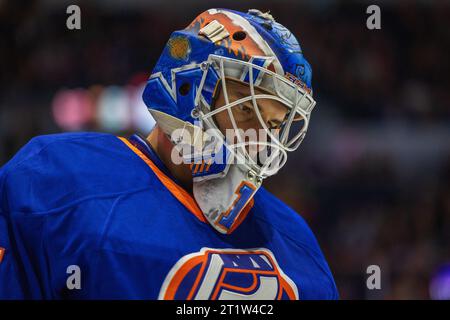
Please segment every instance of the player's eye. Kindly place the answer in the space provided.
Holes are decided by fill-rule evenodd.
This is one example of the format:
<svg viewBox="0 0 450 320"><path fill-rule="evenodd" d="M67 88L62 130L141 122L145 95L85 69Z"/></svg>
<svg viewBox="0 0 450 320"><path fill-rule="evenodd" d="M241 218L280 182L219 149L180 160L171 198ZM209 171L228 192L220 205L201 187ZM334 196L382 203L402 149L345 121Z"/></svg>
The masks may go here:
<svg viewBox="0 0 450 320"><path fill-rule="evenodd" d="M239 109L244 112L244 113L249 115L253 113L253 107L248 104L244 103L239 105Z"/></svg>

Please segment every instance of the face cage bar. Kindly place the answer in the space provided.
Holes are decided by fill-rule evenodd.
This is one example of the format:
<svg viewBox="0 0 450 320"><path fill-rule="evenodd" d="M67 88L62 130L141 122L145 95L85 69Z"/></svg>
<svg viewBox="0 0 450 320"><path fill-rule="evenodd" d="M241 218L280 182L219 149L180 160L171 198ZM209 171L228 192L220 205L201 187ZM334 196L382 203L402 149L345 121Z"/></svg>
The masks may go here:
<svg viewBox="0 0 450 320"><path fill-rule="evenodd" d="M245 61L214 55L209 55L208 60L202 63L203 75L195 97L196 111L199 119L209 127L220 131L211 117L227 109L233 128L237 133L238 143L226 146L240 161L239 163L244 165L247 170L251 170L258 176L264 178L274 174L286 163L287 157L287 152L296 150L304 139L306 132L308 128L310 115L316 103L312 96L302 88L297 86L285 78L267 69ZM256 114L262 127L273 142L244 142L231 110L231 108L247 101L251 101ZM283 104L289 110L288 114L288 118L283 125L283 131L280 138L274 136L264 121L258 106L257 99L269 99L277 101ZM228 95L224 62L231 63L242 66L242 72L247 70L249 79L250 96L242 98L230 103ZM207 75L211 66L217 70L218 69L225 101L225 105L213 110L203 97L202 92ZM249 145L257 144L273 148L273 152L262 166L252 159L245 148ZM255 87L253 73L254 68L259 71L258 78L264 75L270 76L273 82L275 91L279 93L278 95L271 92L264 88L261 89L268 94L255 94ZM288 141L290 131L292 124L296 119L295 115L300 115L304 122L302 129L293 137ZM295 97L293 102L283 97L280 92L280 84L287 86L292 90L295 90ZM267 169L273 165L274 160L278 160L280 164L271 169ZM306 98L307 106L302 108L301 104ZM201 105L206 106L207 112L205 113ZM224 142L225 138L221 132L220 137Z"/></svg>

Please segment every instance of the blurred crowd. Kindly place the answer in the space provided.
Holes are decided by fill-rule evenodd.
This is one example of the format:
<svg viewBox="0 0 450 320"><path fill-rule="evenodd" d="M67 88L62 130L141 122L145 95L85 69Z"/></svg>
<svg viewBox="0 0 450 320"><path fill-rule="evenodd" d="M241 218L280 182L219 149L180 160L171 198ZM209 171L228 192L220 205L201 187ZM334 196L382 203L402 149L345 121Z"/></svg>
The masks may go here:
<svg viewBox="0 0 450 320"><path fill-rule="evenodd" d="M316 234L333 272L342 299L391 299L430 298L430 281L437 269L450 261L450 69L450 3L442 1L417 1L381 2L381 30L367 30L366 2L276 0L240 4L230 1L222 1L220 6L243 10L255 7L263 11L269 10L276 19L288 27L299 38L305 55L313 67L313 89L318 104L313 114L310 131L299 151L291 156L279 175L267 180L267 188L301 213ZM108 1L71 1L80 6L82 14L82 30L71 31L66 28L65 1L19 1L0 1L0 166L34 135L67 131L55 112L55 102L64 90L80 90L96 101L96 94L110 86L126 88L139 86L145 81L172 31L186 27L197 14L213 5L209 2L197 0L166 4L160 1L129 1L134 5L108 5ZM123 134L143 129L130 122L122 127L104 125L95 109L91 117L75 130L106 131ZM382 273L382 290L368 290L366 286L368 265L379 265Z"/></svg>

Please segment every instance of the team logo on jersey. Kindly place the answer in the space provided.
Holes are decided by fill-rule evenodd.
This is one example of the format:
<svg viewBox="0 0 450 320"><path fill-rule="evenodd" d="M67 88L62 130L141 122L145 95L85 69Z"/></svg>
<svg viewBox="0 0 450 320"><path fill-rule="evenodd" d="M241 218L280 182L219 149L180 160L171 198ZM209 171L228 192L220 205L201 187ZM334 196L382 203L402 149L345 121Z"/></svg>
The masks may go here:
<svg viewBox="0 0 450 320"><path fill-rule="evenodd" d="M264 248L243 250L237 249L218 249L204 248L199 252L187 255L180 259L168 273L160 291L159 299L174 300L264 300L287 299L291 300L298 299L298 291L294 282L285 275L278 265L273 255L269 250Z"/></svg>

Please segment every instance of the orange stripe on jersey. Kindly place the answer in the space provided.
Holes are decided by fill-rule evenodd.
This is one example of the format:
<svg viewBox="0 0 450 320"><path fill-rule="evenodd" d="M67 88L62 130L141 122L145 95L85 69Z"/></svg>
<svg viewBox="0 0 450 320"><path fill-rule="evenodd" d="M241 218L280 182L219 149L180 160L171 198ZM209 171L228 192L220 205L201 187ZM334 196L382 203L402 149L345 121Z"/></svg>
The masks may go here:
<svg viewBox="0 0 450 320"><path fill-rule="evenodd" d="M122 137L117 137L122 141L149 166L161 182L181 203L202 222L207 222L201 210L195 201L188 192L178 185L171 179L167 176L147 157L137 148L130 143L127 139Z"/></svg>
<svg viewBox="0 0 450 320"><path fill-rule="evenodd" d="M198 163L196 163L194 167L194 171L193 172L194 174L197 173L200 167L200 164Z"/></svg>
<svg viewBox="0 0 450 320"><path fill-rule="evenodd" d="M2 261L4 256L5 250L5 248L1 247L0 248L0 264Z"/></svg>

